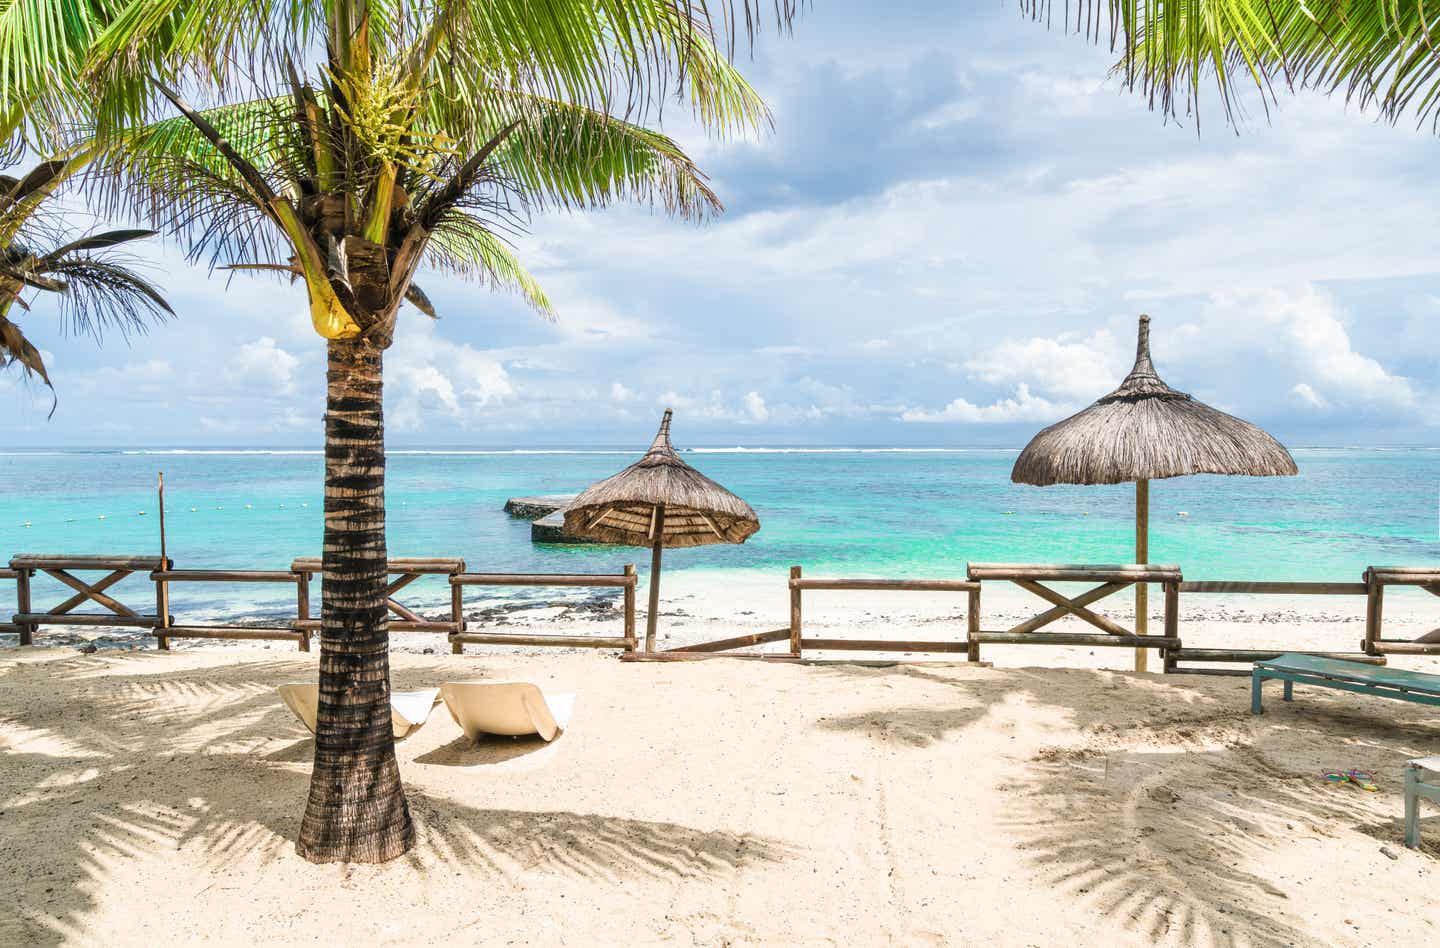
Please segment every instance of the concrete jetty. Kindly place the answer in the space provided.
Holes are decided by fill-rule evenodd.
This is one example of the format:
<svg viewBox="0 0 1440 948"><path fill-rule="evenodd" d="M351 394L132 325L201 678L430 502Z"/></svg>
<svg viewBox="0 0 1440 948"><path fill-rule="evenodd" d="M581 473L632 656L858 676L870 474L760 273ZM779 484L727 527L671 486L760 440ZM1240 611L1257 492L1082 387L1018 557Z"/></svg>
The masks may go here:
<svg viewBox="0 0 1440 948"><path fill-rule="evenodd" d="M534 521L564 509L576 498L577 494L555 494L517 497L508 499L503 507L505 511L516 518Z"/></svg>
<svg viewBox="0 0 1440 948"><path fill-rule="evenodd" d="M564 529L564 510L577 494L557 494L509 498L504 507L505 511L514 517L531 521L531 542L542 543L588 544L597 542L567 534Z"/></svg>

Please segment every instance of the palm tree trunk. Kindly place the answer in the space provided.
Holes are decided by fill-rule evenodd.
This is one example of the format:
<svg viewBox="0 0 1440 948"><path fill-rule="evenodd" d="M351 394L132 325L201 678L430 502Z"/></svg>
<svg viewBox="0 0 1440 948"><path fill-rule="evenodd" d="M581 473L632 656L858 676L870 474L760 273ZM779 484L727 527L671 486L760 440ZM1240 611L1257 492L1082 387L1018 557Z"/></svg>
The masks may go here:
<svg viewBox="0 0 1440 948"><path fill-rule="evenodd" d="M385 534L382 351L367 345L331 341L328 348L321 650L319 680L319 705L312 781L297 848L301 856L314 862L381 862L400 856L414 844L414 832L395 757L391 718L386 595L387 555Z"/></svg>

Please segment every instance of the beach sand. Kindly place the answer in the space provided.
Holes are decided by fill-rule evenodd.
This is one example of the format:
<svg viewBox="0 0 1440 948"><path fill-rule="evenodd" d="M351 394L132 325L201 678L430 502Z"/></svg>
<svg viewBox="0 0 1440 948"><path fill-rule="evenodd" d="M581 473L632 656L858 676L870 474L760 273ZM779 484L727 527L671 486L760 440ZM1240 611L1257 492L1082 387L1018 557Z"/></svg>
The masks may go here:
<svg viewBox="0 0 1440 948"><path fill-rule="evenodd" d="M602 654L502 655L394 654L397 689L451 680L521 677L580 696L570 728L558 741L467 742L442 708L398 752L420 838L412 854L384 866L311 866L294 855L313 743L275 697L274 685L313 676L315 656L243 647L77 654L71 647L0 650L0 944L537 944L916 944L1415 945L1440 943L1440 813L1426 815L1424 851L1402 847L1400 777L1404 760L1440 750L1440 715L1422 706L1300 688L1290 705L1271 695L1263 718L1249 715L1248 681L1049 667L786 665L723 660L678 664L624 664ZM1324 782L1321 770L1356 766L1377 773L1379 793ZM1035 647L1023 659L1050 663L1056 650Z"/></svg>

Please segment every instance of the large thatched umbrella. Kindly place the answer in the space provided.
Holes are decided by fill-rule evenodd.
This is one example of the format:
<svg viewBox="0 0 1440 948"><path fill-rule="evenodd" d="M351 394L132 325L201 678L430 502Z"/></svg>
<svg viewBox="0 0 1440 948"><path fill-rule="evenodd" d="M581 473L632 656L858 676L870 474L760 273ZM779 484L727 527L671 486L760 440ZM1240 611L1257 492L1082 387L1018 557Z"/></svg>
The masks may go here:
<svg viewBox="0 0 1440 948"><path fill-rule="evenodd" d="M742 543L761 527L755 512L748 504L684 462L671 445L669 431L673 411L666 409L655 439L644 457L624 470L585 489L565 511L565 533L604 542L653 548L645 651L654 651L658 611L662 548L690 547L718 543Z"/></svg>
<svg viewBox="0 0 1440 948"><path fill-rule="evenodd" d="M1252 424L1208 406L1166 385L1156 372L1149 351L1149 316L1141 315L1135 365L1119 387L1084 410L1039 432L1019 455L1012 472L1013 482L1036 485L1136 483L1136 563L1147 563L1149 480L1201 473L1260 476L1293 475L1299 473L1291 454L1273 437ZM1136 632L1146 632L1146 585L1136 584ZM1136 650L1136 670L1145 670L1145 652Z"/></svg>

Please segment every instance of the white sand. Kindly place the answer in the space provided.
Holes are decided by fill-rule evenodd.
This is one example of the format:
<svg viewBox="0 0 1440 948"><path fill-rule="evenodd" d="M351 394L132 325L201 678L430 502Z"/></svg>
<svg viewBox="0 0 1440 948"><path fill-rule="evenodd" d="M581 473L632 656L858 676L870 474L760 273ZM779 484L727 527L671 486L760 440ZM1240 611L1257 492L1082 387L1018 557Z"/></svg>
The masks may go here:
<svg viewBox="0 0 1440 948"><path fill-rule="evenodd" d="M314 656L241 647L79 656L70 648L0 653L0 944L652 944L823 944L1420 945L1440 943L1440 814L1429 812L1423 852L1400 846L1400 769L1405 758L1440 752L1440 713L1417 705L1301 689L1292 705L1272 697L1262 718L1250 717L1246 681L1053 668L791 666L732 661L636 665L593 653L508 656L395 655L395 686L412 689L447 679L522 677L581 696L570 730L556 742L467 743L443 710L398 750L421 840L411 855L385 866L315 867L294 856L313 743L274 696L275 684L313 676ZM1382 788L1373 795L1318 778L1326 767L1372 769ZM1035 647L1022 660L1053 661L1056 651Z"/></svg>

